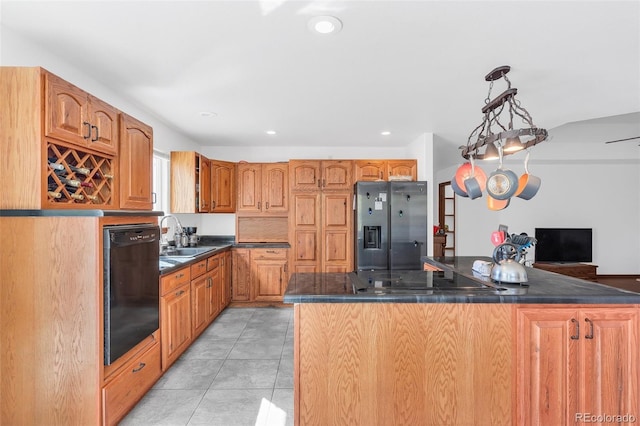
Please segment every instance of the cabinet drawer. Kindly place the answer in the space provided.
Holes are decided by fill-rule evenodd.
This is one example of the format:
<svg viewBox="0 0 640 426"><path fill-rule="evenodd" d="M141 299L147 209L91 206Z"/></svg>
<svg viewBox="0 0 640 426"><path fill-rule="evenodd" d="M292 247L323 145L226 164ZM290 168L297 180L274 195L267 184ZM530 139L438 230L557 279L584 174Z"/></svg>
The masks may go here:
<svg viewBox="0 0 640 426"><path fill-rule="evenodd" d="M191 265L191 278L193 279L203 274L207 271L207 260L205 259Z"/></svg>
<svg viewBox="0 0 640 426"><path fill-rule="evenodd" d="M145 352L131 361L116 378L104 387L102 395L103 401L103 413L105 425L112 425L117 423L141 398L146 392L155 382L161 374L161 367L160 346L157 342Z"/></svg>
<svg viewBox="0 0 640 426"><path fill-rule="evenodd" d="M174 290L179 287L185 284L190 282L191 278L190 268L184 268L161 277L161 294L163 295Z"/></svg>
<svg viewBox="0 0 640 426"><path fill-rule="evenodd" d="M220 263L220 255L216 255L211 257L207 259L207 271L210 271L215 269L219 267Z"/></svg>
<svg viewBox="0 0 640 426"><path fill-rule="evenodd" d="M252 259L287 259L287 248L265 248L263 249L251 249L251 255Z"/></svg>

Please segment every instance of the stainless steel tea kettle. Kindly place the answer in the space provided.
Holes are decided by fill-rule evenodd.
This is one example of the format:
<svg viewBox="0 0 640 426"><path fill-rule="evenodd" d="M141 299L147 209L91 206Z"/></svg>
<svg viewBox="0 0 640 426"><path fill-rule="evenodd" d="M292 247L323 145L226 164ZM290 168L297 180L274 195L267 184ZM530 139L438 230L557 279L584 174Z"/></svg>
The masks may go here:
<svg viewBox="0 0 640 426"><path fill-rule="evenodd" d="M494 281L504 283L523 283L528 281L528 279L525 267L520 263L521 257L519 249L516 245L509 242L498 245L494 250L493 255L494 264L491 271L491 279Z"/></svg>

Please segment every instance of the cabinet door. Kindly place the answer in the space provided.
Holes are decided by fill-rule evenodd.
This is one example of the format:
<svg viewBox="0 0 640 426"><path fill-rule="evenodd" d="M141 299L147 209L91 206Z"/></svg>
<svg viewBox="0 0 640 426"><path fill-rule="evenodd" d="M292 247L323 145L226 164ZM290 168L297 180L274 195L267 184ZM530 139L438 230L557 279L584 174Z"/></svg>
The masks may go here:
<svg viewBox="0 0 640 426"><path fill-rule="evenodd" d="M290 233L290 239L292 246L292 257L293 267L296 272L309 271L318 272L321 266L320 257L321 240L320 236L321 230L321 203L320 192L312 192L292 193L292 210L289 221Z"/></svg>
<svg viewBox="0 0 640 426"><path fill-rule="evenodd" d="M289 189L288 180L288 165L283 163L270 163L262 165L263 181L263 198L262 212L272 214L280 214L288 212L288 193Z"/></svg>
<svg viewBox="0 0 640 426"><path fill-rule="evenodd" d="M231 213L235 212L236 206L235 169L235 163L211 160L211 201L212 205L211 211L218 213Z"/></svg>
<svg viewBox="0 0 640 426"><path fill-rule="evenodd" d="M90 97L89 112L90 132L90 138L88 141L88 148L108 154L117 154L119 137L118 126L118 110L110 105L94 97Z"/></svg>
<svg viewBox="0 0 640 426"><path fill-rule="evenodd" d="M199 197L199 191L195 190L199 187L199 165L196 164L196 158L198 154L192 151L172 151L170 159L170 211L173 213L196 213L200 204Z"/></svg>
<svg viewBox="0 0 640 426"><path fill-rule="evenodd" d="M222 278L221 269L222 268L218 267L210 272L210 280L208 300L208 319L207 324L210 324L219 314L223 310L222 303Z"/></svg>
<svg viewBox="0 0 640 426"><path fill-rule="evenodd" d="M584 381L580 387L582 396L581 413L624 415L640 413L638 388L640 353L638 346L638 308L602 308L600 309L586 309L581 311L581 343L584 349L581 360L584 366Z"/></svg>
<svg viewBox="0 0 640 426"><path fill-rule="evenodd" d="M355 160L355 181L369 181L386 180L386 169L387 165L385 160Z"/></svg>
<svg viewBox="0 0 640 426"><path fill-rule="evenodd" d="M82 90L52 74L46 73L46 85L47 101L45 107L46 122L45 131L46 136L56 138L82 147L86 147L91 136L91 127L90 118L88 115L88 94Z"/></svg>
<svg viewBox="0 0 640 426"><path fill-rule="evenodd" d="M353 211L351 205L352 192L345 192L341 193L322 193L322 259L323 271L328 272L340 272L352 270L352 254L353 250L352 235L352 221Z"/></svg>
<svg viewBox="0 0 640 426"><path fill-rule="evenodd" d="M333 161L322 161L321 165L322 169L322 184L321 186L323 190L352 190L353 184L352 174L353 166L353 162L348 160L335 160Z"/></svg>
<svg viewBox="0 0 640 426"><path fill-rule="evenodd" d="M261 201L262 187L262 167L258 164L246 163L242 163L237 165L238 175L238 193L237 212L250 213L260 213L262 205Z"/></svg>
<svg viewBox="0 0 640 426"><path fill-rule="evenodd" d="M578 367L577 358L580 335L579 330L578 311L574 309L554 308L540 308L536 309L518 309L517 314L517 412L517 425L565 425L574 424L575 415L578 411Z"/></svg>
<svg viewBox="0 0 640 426"><path fill-rule="evenodd" d="M417 160L387 160L387 170L386 174L389 181L392 176L410 176L412 181L417 181Z"/></svg>
<svg viewBox="0 0 640 426"><path fill-rule="evenodd" d="M252 278L255 291L255 301L281 301L286 287L287 277L287 261L275 259L258 259L253 262L254 266L254 274Z"/></svg>
<svg viewBox="0 0 640 426"><path fill-rule="evenodd" d="M232 252L227 250L224 254L222 271L223 299L224 305L223 309L229 305L231 301L232 297L232 291L231 293L232 285Z"/></svg>
<svg viewBox="0 0 640 426"><path fill-rule="evenodd" d="M161 297L161 311L160 315L161 321L162 368L165 372L169 367L189 345L192 339L191 305L189 284Z"/></svg>
<svg viewBox="0 0 640 426"><path fill-rule="evenodd" d="M320 161L314 160L289 160L289 173L291 184L291 190L317 190L321 184L321 178Z"/></svg>
<svg viewBox="0 0 640 426"><path fill-rule="evenodd" d="M199 164L199 202L198 211L206 213L210 211L211 207L211 168L210 161L203 156L198 154L197 164Z"/></svg>
<svg viewBox="0 0 640 426"><path fill-rule="evenodd" d="M192 321L192 334L194 338L200 334L207 327L209 319L209 302L210 296L211 278L210 274L206 274L191 282L191 299Z"/></svg>
<svg viewBox="0 0 640 426"><path fill-rule="evenodd" d="M233 270L232 277L232 301L250 301L250 289L251 285L250 276L250 253L248 249L234 249L232 252L232 266Z"/></svg>
<svg viewBox="0 0 640 426"><path fill-rule="evenodd" d="M153 151L153 136L151 127L123 113L119 117L121 117L120 157L118 170L120 181L120 209L133 209L152 210L152 173Z"/></svg>

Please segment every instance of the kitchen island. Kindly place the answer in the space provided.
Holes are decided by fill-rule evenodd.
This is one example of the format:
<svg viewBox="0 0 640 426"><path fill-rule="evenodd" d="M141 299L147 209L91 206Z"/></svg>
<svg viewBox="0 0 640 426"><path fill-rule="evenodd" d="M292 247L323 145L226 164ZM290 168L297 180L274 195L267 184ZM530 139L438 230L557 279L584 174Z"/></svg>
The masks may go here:
<svg viewBox="0 0 640 426"><path fill-rule="evenodd" d="M420 293L357 292L353 274L293 274L283 301L295 304L294 356L295 420L297 425L328 424L373 425L445 425L574 424L579 415L594 414L639 416L639 362L638 340L640 295L586 281L528 268L529 281L526 293L518 292L508 296L496 291L472 291L430 290ZM480 282L485 278L472 275L471 267L474 258L426 258L425 261L446 271Z"/></svg>

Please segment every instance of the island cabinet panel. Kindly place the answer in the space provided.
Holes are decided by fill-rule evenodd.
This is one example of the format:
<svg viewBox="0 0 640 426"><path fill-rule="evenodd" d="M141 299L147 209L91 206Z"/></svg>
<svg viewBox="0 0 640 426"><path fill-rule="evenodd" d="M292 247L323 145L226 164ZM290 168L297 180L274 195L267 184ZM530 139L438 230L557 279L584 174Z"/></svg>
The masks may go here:
<svg viewBox="0 0 640 426"><path fill-rule="evenodd" d="M369 303L347 304L308 303L295 305L294 378L295 424L303 425L351 424L356 425L507 425L512 423L514 406L512 350L512 307L499 304L417 304Z"/></svg>
<svg viewBox="0 0 640 426"><path fill-rule="evenodd" d="M640 396L638 392L640 352L638 346L639 308L633 306L583 307L562 307L522 308L517 310L518 341L517 346L518 371L517 382L517 423L524 425L559 425L595 422L584 417L602 415L619 416L632 415L638 417Z"/></svg>

